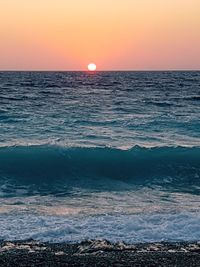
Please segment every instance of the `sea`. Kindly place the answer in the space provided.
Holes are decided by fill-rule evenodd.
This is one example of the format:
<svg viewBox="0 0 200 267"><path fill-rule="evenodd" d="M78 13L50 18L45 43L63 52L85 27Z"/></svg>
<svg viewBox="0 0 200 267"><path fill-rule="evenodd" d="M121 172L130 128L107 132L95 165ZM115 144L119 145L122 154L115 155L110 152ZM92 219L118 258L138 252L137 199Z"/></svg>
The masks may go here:
<svg viewBox="0 0 200 267"><path fill-rule="evenodd" d="M147 242L200 240L200 71L121 72L105 72L97 71L95 72L0 72L0 240L19 240L32 239L44 242L63 242L72 243L92 239L105 239L113 242L140 243Z"/></svg>

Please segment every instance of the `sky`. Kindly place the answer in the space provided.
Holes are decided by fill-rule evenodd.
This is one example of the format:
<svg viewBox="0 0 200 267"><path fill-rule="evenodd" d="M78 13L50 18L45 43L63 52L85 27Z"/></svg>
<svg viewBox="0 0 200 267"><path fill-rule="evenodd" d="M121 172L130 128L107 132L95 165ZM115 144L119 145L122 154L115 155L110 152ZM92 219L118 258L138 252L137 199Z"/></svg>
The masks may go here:
<svg viewBox="0 0 200 267"><path fill-rule="evenodd" d="M85 70L90 62L94 62L99 70L180 70L185 69L200 70L200 0L0 0L0 70Z"/></svg>

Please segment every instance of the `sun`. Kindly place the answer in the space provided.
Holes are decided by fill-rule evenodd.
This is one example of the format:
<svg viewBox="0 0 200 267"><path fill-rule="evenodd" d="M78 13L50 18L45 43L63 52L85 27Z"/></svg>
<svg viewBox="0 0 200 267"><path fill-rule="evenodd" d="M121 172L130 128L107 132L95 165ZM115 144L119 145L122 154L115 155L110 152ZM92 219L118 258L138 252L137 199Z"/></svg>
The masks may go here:
<svg viewBox="0 0 200 267"><path fill-rule="evenodd" d="M91 71L95 71L96 69L96 64L92 63L91 62L88 66L88 70Z"/></svg>

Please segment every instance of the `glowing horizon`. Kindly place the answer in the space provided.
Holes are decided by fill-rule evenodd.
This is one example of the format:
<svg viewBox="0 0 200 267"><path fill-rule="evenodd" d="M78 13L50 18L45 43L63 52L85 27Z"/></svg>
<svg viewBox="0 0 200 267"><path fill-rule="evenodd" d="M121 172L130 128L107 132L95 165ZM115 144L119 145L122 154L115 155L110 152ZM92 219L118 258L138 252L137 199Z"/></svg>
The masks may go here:
<svg viewBox="0 0 200 267"><path fill-rule="evenodd" d="M200 70L200 18L199 14L200 6L200 0L172 0L166 1L154 0L150 1L146 0L137 1L133 0L84 0L75 0L71 1L59 0L45 0L41 1L35 0L9 0L1 2L0 17L0 70L86 70L89 62L95 62L100 70L180 70L184 69L193 70Z"/></svg>

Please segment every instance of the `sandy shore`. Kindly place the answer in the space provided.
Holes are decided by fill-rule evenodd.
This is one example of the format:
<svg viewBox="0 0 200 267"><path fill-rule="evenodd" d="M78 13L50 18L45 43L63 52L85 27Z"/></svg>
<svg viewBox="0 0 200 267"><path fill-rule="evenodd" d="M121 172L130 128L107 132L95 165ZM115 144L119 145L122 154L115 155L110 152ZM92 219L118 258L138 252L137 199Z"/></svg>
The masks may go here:
<svg viewBox="0 0 200 267"><path fill-rule="evenodd" d="M0 266L27 266L71 266L69 267L78 266L86 267L95 266L101 267L110 266L127 266L125 267L132 266L179 266L200 266L200 242L170 243L157 243L129 245L122 243L112 244L106 240L96 241L88 241L75 244L69 244L61 243L57 244L43 243L31 240L26 241L12 242L0 241Z"/></svg>

